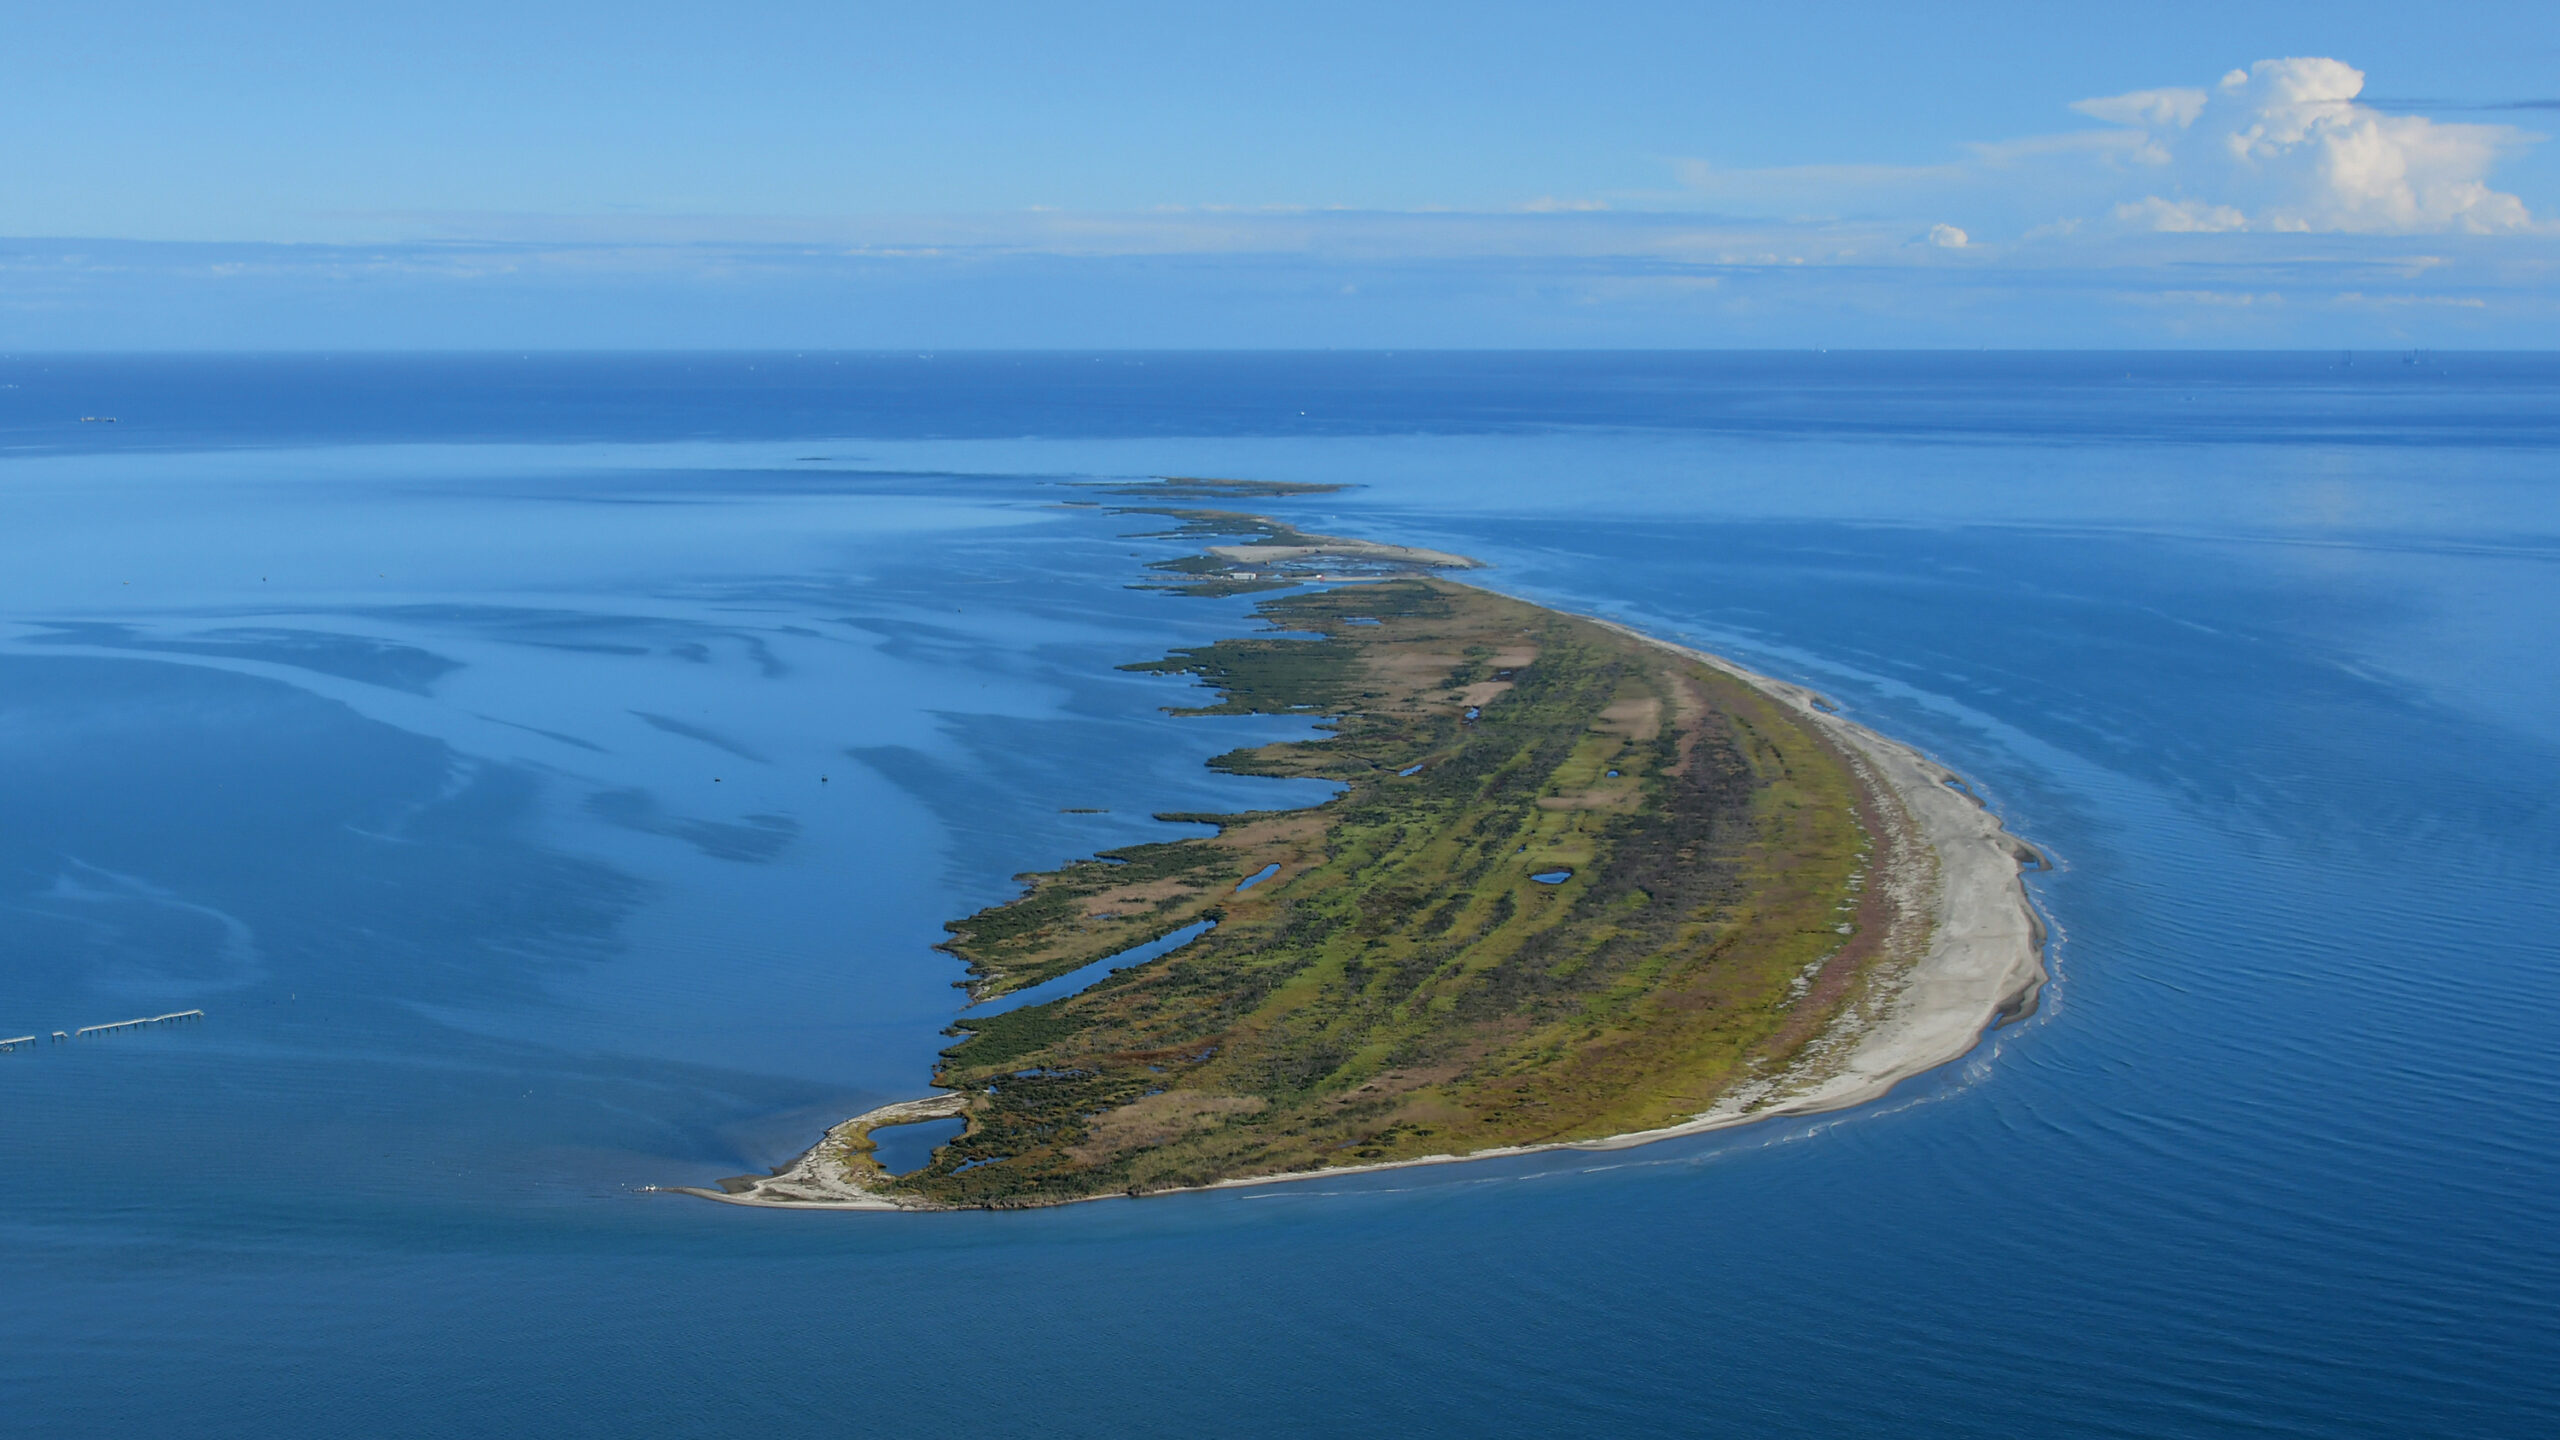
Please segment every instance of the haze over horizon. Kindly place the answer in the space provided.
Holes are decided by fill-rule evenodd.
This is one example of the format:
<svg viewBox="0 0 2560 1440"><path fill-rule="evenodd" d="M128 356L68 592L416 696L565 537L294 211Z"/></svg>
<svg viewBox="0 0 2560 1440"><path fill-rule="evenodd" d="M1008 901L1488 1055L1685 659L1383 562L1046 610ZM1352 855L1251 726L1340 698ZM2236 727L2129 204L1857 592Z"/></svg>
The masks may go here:
<svg viewBox="0 0 2560 1440"><path fill-rule="evenodd" d="M1867 2L1764 12L1630 3L1564 13L1533 6L1299 7L1286 21L1148 5L897 13L782 3L706 15L670 6L396 7L359 13L264 2L213 15L154 3L24 15L0 71L0 349L1481 347L2547 347L2560 315L2560 165L2549 150L2560 17L2519 3L2469 6L2457 20L2384 4L2167 6L2093 16L2009 3L1954 21Z"/></svg>

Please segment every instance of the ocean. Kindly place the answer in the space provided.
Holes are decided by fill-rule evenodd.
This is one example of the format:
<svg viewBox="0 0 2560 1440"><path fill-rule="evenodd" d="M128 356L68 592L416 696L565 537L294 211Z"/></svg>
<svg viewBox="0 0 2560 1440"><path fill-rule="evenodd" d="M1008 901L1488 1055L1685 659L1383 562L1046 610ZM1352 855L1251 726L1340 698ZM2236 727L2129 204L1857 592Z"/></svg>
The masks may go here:
<svg viewBox="0 0 2560 1440"><path fill-rule="evenodd" d="M763 1429L980 1435L2540 1436L2560 1430L2560 643L2560 356L2356 354L0 356L0 1036L40 1037L0 1059L0 1424L12 1433L291 1437L735 1435ZM2031 877L2056 971L2038 1012L1868 1108L1655 1145L1022 1212L882 1216L745 1210L649 1191L780 1165L858 1109L919 1094L961 1000L941 924L1013 893L1015 874L1172 832L1152 814L1314 802L1324 786L1216 775L1208 757L1309 722L1169 717L1187 682L1114 668L1248 627L1251 603L1134 589L1181 546L1114 489L1167 474L1342 483L1348 491L1255 504L1304 527L1470 553L1494 589L1631 624L1805 684L1959 771L2055 868ZM55 1043L49 1032L191 1009L203 1018Z"/></svg>

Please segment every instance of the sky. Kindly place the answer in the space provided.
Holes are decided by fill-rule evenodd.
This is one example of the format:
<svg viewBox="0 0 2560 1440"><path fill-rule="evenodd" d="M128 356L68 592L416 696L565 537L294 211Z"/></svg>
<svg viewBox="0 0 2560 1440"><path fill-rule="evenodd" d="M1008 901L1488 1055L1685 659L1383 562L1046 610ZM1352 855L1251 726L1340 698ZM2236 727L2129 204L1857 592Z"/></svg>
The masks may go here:
<svg viewBox="0 0 2560 1440"><path fill-rule="evenodd" d="M1899 4L1171 4L449 3L0 4L0 348L2047 346L2552 347L2560 325L2560 5L2519 3Z"/></svg>

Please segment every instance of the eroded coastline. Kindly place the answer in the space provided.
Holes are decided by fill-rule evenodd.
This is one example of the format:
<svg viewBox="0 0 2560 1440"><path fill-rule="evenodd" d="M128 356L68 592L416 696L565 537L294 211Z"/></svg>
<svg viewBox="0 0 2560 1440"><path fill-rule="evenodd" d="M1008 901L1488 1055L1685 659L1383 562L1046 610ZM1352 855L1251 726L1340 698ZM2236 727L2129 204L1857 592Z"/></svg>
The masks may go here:
<svg viewBox="0 0 2560 1440"><path fill-rule="evenodd" d="M1676 900L1695 913L1622 969L1660 985L1673 1004L1606 1010L1588 992L1485 1021L1482 986L1436 980L1414 992L1479 1030L1434 1048L1430 1028L1330 1019L1335 1031L1380 1053L1369 1063L1304 1039L1272 1041L1296 1011L1261 1002L1198 1053L1204 1022L1167 1023L1202 984L1259 994L1249 956L1360 884L1378 890L1426 869L1324 867L1326 844L1378 844L1370 830L1309 831L1308 811L1221 817L1216 841L1135 849L1034 877L1024 898L953 927L981 998L1030 987L1152 929L1233 914L1226 943L1246 947L1185 977L1114 977L1004 1030L976 1029L944 1055L947 1093L854 1116L782 1171L687 1192L745 1205L886 1210L1033 1204L1308 1178L1566 1148L1598 1151L1862 1103L1969 1050L1987 1028L2031 1005L2043 978L2041 932L2019 874L2032 854L1933 761L1836 715L1812 692L1611 624L1552 612L1424 575L1459 558L1310 535L1256 517L1176 513L1186 534L1250 536L1170 568L1197 594L1295 586L1355 568L1373 585L1306 593L1268 614L1342 645L1384 600L1446 612L1356 653L1369 685L1395 661L1452 658L1428 624L1518 629L1517 654L1487 649L1411 693L1401 730L1362 716L1392 698L1378 688L1327 691L1336 734L1318 760L1267 754L1221 759L1246 773L1326 773L1323 766L1388 765L1399 737L1446 763L1505 725L1536 741L1540 714L1510 693L1542 663L1566 679L1603 673L1622 688L1556 714L1603 737L1587 776L1556 760L1527 808L1502 809L1502 845L1561 892L1597 878L1576 868L1626 856L1644 807L1699 760L1701 734L1752 764L1754 839L1736 849L1732 802L1670 853L1792 894L1760 932L1729 919L1764 898L1745 889L1668 896L1662 871L1627 906ZM1311 708L1280 693L1315 683L1231 649L1148 667L1191 673L1222 688L1218 709ZM872 1159L872 1130L952 1115L970 1126L926 1171L890 1176ZM1253 1079L1312 1049L1340 1067L1332 1094ZM1817 889L1846 875L1839 940L1804 948ZM1341 992L1368 972L1315 957L1278 980ZM1616 932L1584 923L1560 971L1627 951ZM1742 947L1722 971L1667 967L1664 956L1686 943ZM1479 942L1494 949L1521 944L1515 882ZM1855 834L1790 815L1824 795L1851 801ZM1481 857L1467 886L1395 897L1405 907L1447 906L1490 886ZM1796 866L1734 859L1785 821ZM1435 761L1361 777L1386 804ZM1363 943L1418 954L1426 939L1388 927ZM1230 883L1279 865L1259 902ZM1427 812L1485 829L1487 814L1443 806ZM1505 1028L1547 1037L1525 1059ZM1701 1029L1698 1006L1728 1005ZM1657 674L1634 655L1666 657Z"/></svg>

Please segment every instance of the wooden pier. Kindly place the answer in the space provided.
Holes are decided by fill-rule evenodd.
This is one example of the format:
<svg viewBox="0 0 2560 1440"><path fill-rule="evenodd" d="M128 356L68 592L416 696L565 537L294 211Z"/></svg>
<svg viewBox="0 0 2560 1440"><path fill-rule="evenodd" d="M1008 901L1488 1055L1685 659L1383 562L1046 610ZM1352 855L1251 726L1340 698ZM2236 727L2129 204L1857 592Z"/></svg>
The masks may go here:
<svg viewBox="0 0 2560 1440"><path fill-rule="evenodd" d="M82 1027L74 1031L55 1030L50 1032L50 1042L57 1044L146 1027L203 1020L205 1012L200 1009L188 1009L164 1014L140 1017L123 1021ZM32 1034L16 1037L0 1037L0 1054L35 1047L41 1037Z"/></svg>
<svg viewBox="0 0 2560 1440"><path fill-rule="evenodd" d="M75 1039L149 1026L203 1018L204 1012L198 1008L178 1012L80 1028L72 1033Z"/></svg>

